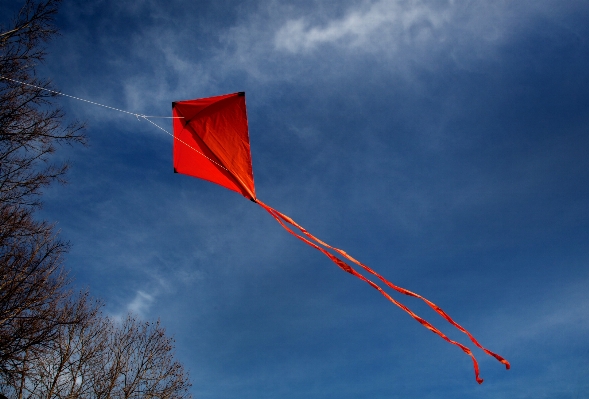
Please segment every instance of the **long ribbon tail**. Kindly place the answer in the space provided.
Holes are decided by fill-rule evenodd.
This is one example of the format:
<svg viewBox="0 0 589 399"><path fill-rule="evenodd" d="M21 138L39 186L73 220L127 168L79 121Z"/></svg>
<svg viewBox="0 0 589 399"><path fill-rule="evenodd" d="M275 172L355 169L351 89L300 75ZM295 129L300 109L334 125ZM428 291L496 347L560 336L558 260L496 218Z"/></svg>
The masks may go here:
<svg viewBox="0 0 589 399"><path fill-rule="evenodd" d="M483 381L479 375L479 370L478 363L476 359L469 348L457 342L450 339L443 333L428 322L413 312L407 307L394 299L375 283L360 274L344 261L340 259L320 246L331 249L345 258L361 267L369 273L375 276L393 290L403 294L421 299L446 320L460 331L466 334L475 345L489 355L494 357L509 369L510 365L507 360L483 347L469 332L457 323L444 311L437 305L420 295L395 285L367 266L352 257L342 250L331 246L311 234L291 218L270 207L259 200L255 201L280 223L279 224L288 232L310 246L320 251L339 267L345 271L364 281L377 290L390 301L402 309L426 328L438 335L446 341L460 348L468 355L472 358L475 372L475 378L480 385ZM297 228L303 235L298 234L286 225L285 222Z"/></svg>

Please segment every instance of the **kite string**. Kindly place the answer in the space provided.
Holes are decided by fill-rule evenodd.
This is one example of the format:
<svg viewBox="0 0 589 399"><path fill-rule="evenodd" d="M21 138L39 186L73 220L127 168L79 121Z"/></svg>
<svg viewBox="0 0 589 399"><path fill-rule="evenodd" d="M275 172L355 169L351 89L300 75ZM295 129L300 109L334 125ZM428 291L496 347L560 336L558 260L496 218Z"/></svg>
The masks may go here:
<svg viewBox="0 0 589 399"><path fill-rule="evenodd" d="M171 133L148 118L177 119L182 119L185 117L179 116L150 116L138 113L136 113L120 109L110 106L63 93L53 90L32 84L6 77L0 75L0 79L4 79L10 81L23 85L29 86L37 89L45 91L77 100L106 108L112 110L135 116L138 119L142 118L164 132L215 164L228 172L228 169L182 140L176 137Z"/></svg>
<svg viewBox="0 0 589 399"><path fill-rule="evenodd" d="M8 77L0 76L0 79L4 79L10 81L23 85L29 86L34 88L52 93L58 95L63 96L102 107L135 116L138 118L140 117L145 118L163 118L167 119L182 118L184 117L152 116L131 112L110 106L70 95L46 88L32 84L13 79Z"/></svg>
<svg viewBox="0 0 589 399"><path fill-rule="evenodd" d="M320 251L339 267L345 271L364 281L377 290L391 302L406 312L423 326L439 336L446 341L462 349L472 359L475 373L475 378L480 385L483 381L480 375L478 363L474 355L470 349L464 345L451 339L431 324L416 314L407 307L394 299L380 287L375 283L363 276L355 270L348 264L304 237L298 234L284 224L281 213L270 207L258 200L255 200L258 204L274 217L285 230L310 246ZM319 241L319 240L313 237L314 240ZM285 219L289 224L289 221Z"/></svg>
<svg viewBox="0 0 589 399"><path fill-rule="evenodd" d="M204 154L200 151L176 136L169 132L165 129L158 125L154 122L144 116L139 116L141 117L167 134L169 135L176 140L185 145L189 148L205 158L216 165L228 172L230 172L226 167ZM178 118L184 118L182 117L175 117Z"/></svg>
<svg viewBox="0 0 589 399"><path fill-rule="evenodd" d="M369 273L375 276L392 289L402 294L420 299L424 302L446 320L460 331L467 335L473 343L487 354L495 358L500 362L505 365L507 369L510 369L510 364L506 359L482 346L469 331L456 322L442 309L437 305L426 298L418 294L393 284L371 268L352 257L342 250L331 246L311 234L291 218L278 211L274 210L277 215L283 220L299 229L304 235L320 244L321 245L334 251L361 267Z"/></svg>

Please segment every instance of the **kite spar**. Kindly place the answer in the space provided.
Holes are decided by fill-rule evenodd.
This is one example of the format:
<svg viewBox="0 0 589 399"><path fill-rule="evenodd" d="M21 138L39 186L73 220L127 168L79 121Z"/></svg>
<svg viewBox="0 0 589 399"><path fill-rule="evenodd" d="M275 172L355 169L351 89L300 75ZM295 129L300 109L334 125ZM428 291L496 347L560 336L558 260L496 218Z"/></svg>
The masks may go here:
<svg viewBox="0 0 589 399"><path fill-rule="evenodd" d="M483 383L476 358L468 347L451 339L427 321L393 298L378 285L361 274L350 265L351 262L378 279L388 287L396 292L422 300L449 323L468 336L472 343L503 364L509 369L511 365L504 358L482 346L467 330L453 320L448 314L435 304L418 294L395 285L367 266L352 257L342 250L331 246L311 234L289 217L265 204L256 197L254 184L246 109L244 92L192 100L173 102L172 107L173 112L174 160L174 172L188 175L212 182L239 193L260 206L272 216L285 230L305 243L321 252L340 268L367 283L425 327L446 341L458 347L472 358L477 383Z"/></svg>

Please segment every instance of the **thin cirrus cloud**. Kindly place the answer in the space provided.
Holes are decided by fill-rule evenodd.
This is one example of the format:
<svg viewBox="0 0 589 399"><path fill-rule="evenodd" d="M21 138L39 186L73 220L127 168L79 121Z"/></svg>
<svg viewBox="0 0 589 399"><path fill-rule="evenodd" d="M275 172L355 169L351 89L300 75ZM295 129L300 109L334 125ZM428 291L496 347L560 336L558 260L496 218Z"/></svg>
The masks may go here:
<svg viewBox="0 0 589 399"><path fill-rule="evenodd" d="M451 57L458 64L476 58L494 57L493 48L502 44L517 34L518 30L526 27L538 16L553 17L570 7L575 7L574 3L564 7L549 0L525 4L502 2L437 2L420 0L406 1L388 1L384 0L350 7L342 16L324 19L311 15L288 18L275 32L273 43L276 50L293 54L311 54L318 49L328 47L349 51L353 54L375 53L381 56L395 56L396 64L405 59L415 62L428 62L437 56L443 55Z"/></svg>
<svg viewBox="0 0 589 399"><path fill-rule="evenodd" d="M127 308L130 312L135 313L142 316L149 311L150 306L154 300L154 296L140 290L136 292L135 298L128 304Z"/></svg>
<svg viewBox="0 0 589 399"><path fill-rule="evenodd" d="M373 4L367 9L350 11L342 18L329 21L321 26L313 26L307 18L299 18L287 21L285 25L277 31L275 38L275 48L295 53L312 50L323 44L345 44L350 47L362 47L369 50L375 47L376 43L373 39L378 35L382 40L384 32L385 40L390 43L391 36L402 41L410 40L417 41L423 41L434 36L438 36L438 40L443 40L442 28L451 21L451 9L435 10L426 4L419 2L412 2L408 4L381 1ZM387 33L390 38L386 40Z"/></svg>

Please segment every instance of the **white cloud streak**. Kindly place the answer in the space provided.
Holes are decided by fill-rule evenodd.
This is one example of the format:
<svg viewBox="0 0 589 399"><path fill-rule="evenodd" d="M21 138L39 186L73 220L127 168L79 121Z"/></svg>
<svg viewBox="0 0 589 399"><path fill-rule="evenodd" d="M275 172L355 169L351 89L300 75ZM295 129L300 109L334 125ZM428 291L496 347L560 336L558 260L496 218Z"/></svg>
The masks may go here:
<svg viewBox="0 0 589 399"><path fill-rule="evenodd" d="M312 26L307 18L299 18L295 20L290 20L277 32L274 40L276 48L296 53L312 50L323 44L344 44L348 47L354 48L358 47L369 48L374 47L378 40L383 39L389 44L393 44L391 37L403 42L423 42L435 37L442 42L445 36L443 29L451 22L453 11L450 6L438 11L431 6L420 1L404 2L379 1L373 4L366 10L351 10L344 18L331 20L324 26Z"/></svg>
<svg viewBox="0 0 589 399"><path fill-rule="evenodd" d="M127 306L127 310L142 317L148 312L150 307L154 300L154 296L140 290L138 290L134 298Z"/></svg>

